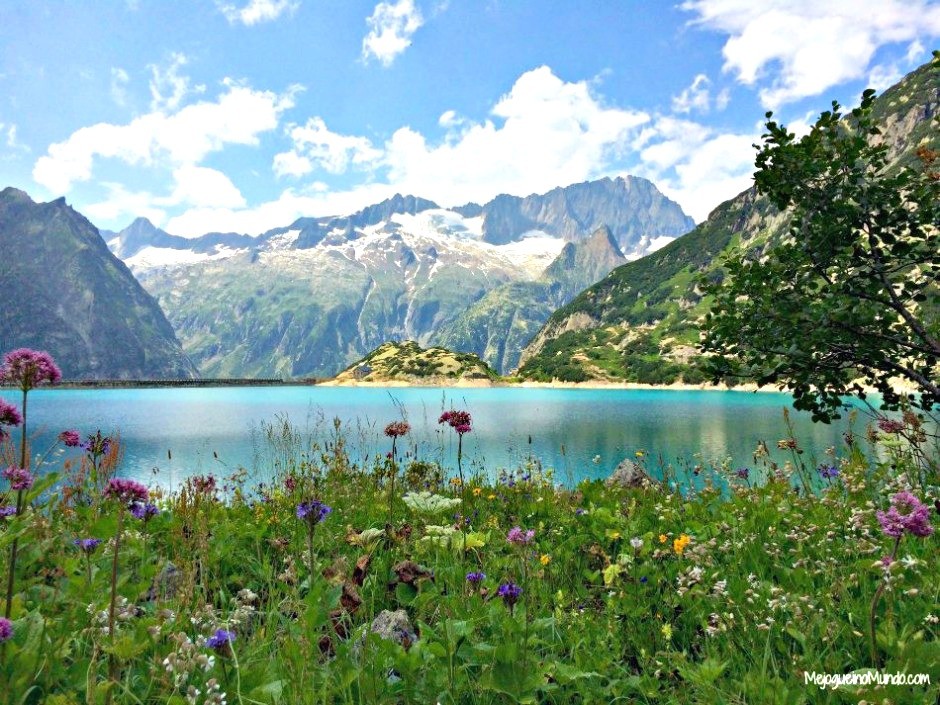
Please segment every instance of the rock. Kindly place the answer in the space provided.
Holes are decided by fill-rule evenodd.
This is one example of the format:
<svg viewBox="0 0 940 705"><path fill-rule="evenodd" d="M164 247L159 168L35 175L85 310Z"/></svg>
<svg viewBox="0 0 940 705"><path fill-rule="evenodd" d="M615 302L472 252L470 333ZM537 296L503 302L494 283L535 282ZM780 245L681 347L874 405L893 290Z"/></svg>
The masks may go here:
<svg viewBox="0 0 940 705"><path fill-rule="evenodd" d="M605 482L606 487L624 487L635 488L651 486L655 483L647 474L639 464L629 459L624 459L615 469Z"/></svg>
<svg viewBox="0 0 940 705"><path fill-rule="evenodd" d="M372 622L369 631L378 635L383 639L393 641L400 644L407 650L418 638L418 637L405 610L400 609L395 611L383 610Z"/></svg>

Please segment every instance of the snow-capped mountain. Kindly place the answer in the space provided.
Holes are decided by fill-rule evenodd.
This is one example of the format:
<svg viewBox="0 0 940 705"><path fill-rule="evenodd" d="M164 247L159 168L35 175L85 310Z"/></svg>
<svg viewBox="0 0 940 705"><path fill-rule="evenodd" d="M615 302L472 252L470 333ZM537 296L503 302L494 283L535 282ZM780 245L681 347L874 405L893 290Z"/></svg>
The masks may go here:
<svg viewBox="0 0 940 705"><path fill-rule="evenodd" d="M448 210L422 198L399 195L346 217L302 218L256 237L232 233L212 233L194 239L172 236L140 218L120 233L103 233L112 251L121 258L164 309L184 347L205 376L279 375L289 377L332 374L387 340L412 339L424 344L435 342L441 331L488 293L512 283L553 281L557 258L564 253L568 299L621 262L644 255L692 228L693 222L647 180L629 178L591 182L524 198L501 196L484 205L469 204ZM603 259L602 271L579 264L573 271L570 262L587 262L572 256L571 248L586 240L602 225L610 229L604 239L617 252ZM513 352L527 341L517 342L490 362L501 368L518 357ZM536 329L550 313L539 310L534 315ZM486 348L473 351L487 357Z"/></svg>

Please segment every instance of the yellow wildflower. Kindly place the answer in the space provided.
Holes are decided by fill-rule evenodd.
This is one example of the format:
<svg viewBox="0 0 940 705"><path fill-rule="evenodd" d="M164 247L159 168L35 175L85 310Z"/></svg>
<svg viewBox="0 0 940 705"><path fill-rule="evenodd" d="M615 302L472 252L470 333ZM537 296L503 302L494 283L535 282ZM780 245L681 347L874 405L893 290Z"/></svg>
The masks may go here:
<svg viewBox="0 0 940 705"><path fill-rule="evenodd" d="M496 494L492 493L490 493L487 497L488 500L492 500L496 498Z"/></svg>
<svg viewBox="0 0 940 705"><path fill-rule="evenodd" d="M661 628L661 633L663 637L667 640L671 640L673 633L672 628L670 624L666 623Z"/></svg>
<svg viewBox="0 0 940 705"><path fill-rule="evenodd" d="M544 554L540 556L540 561L543 566L547 566L551 561L551 556L547 554Z"/></svg>
<svg viewBox="0 0 940 705"><path fill-rule="evenodd" d="M662 545L663 544L667 542L668 538L665 534L660 534L659 537L659 541Z"/></svg>
<svg viewBox="0 0 940 705"><path fill-rule="evenodd" d="M482 488L477 487L473 489L473 494L476 498L477 497L481 496L482 492Z"/></svg>
<svg viewBox="0 0 940 705"><path fill-rule="evenodd" d="M455 486L459 486L463 483L459 477L455 477L450 479L450 484Z"/></svg>
<svg viewBox="0 0 940 705"><path fill-rule="evenodd" d="M686 534L682 534L681 536L673 541L673 546L674 550L677 555L681 555L687 546L691 541L690 537Z"/></svg>
<svg viewBox="0 0 940 705"><path fill-rule="evenodd" d="M645 455L644 451L636 451L635 456L638 458L643 458Z"/></svg>

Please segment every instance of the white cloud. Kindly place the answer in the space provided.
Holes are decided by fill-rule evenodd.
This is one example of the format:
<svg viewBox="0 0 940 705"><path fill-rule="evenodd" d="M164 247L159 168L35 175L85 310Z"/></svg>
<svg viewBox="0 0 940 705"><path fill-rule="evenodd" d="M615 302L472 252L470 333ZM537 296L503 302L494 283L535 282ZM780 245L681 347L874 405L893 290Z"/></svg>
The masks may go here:
<svg viewBox="0 0 940 705"><path fill-rule="evenodd" d="M4 150L0 149L0 155L3 160L19 159L21 153L25 154L31 151L29 147L18 140L18 126L14 123L8 123L0 122L0 143L9 149ZM6 154L3 154L5 150Z"/></svg>
<svg viewBox="0 0 940 705"><path fill-rule="evenodd" d="M751 86L760 84L759 93L763 106L774 109L785 103L820 94L835 85L866 76L873 56L880 46L940 35L940 5L929 0L788 0L686 0L681 7L697 15L693 23L729 35L723 48L724 70L734 72L741 83Z"/></svg>
<svg viewBox="0 0 940 705"><path fill-rule="evenodd" d="M75 182L91 180L95 159L116 159L130 165L155 166L197 164L210 153L219 151L229 144L256 145L260 134L277 128L281 112L293 106L293 90L280 95L269 91L256 91L247 86L226 80L224 84L226 91L214 101L201 101L187 106L175 113L152 112L138 117L124 125L101 123L79 129L64 141L50 145L47 154L37 160L33 170L33 179L56 194L67 193Z"/></svg>
<svg viewBox="0 0 940 705"><path fill-rule="evenodd" d="M343 174L350 166L362 167L374 164L382 156L382 152L374 148L370 140L364 137L342 135L329 130L321 117L314 117L307 120L305 125L291 125L288 131L294 145L291 151L275 155L274 170L278 176L289 175L298 176L311 172L316 165L332 174Z"/></svg>
<svg viewBox="0 0 940 705"><path fill-rule="evenodd" d="M121 107L126 107L127 103L127 94L126 87L129 81L128 73L124 69L117 67L112 67L110 73L110 91L111 97L115 104Z"/></svg>
<svg viewBox="0 0 940 705"><path fill-rule="evenodd" d="M276 154L273 161L273 169L275 174L279 177L289 176L292 177L300 177L310 173L314 170L314 166L310 159L301 155L296 151L292 150L285 152Z"/></svg>
<svg viewBox="0 0 940 705"><path fill-rule="evenodd" d="M216 4L231 25L238 22L248 26L252 26L259 23L275 20L286 12L291 14L299 8L300 3L292 0L251 0L245 5L240 7L234 4L221 2Z"/></svg>
<svg viewBox="0 0 940 705"><path fill-rule="evenodd" d="M759 140L759 133L747 134L723 133L695 122L670 116L657 118L642 134L634 146L639 150L640 164L633 173L651 179L665 195L677 201L696 222L704 220L712 209L723 201L736 195L751 185L755 155L753 144Z"/></svg>
<svg viewBox="0 0 940 705"><path fill-rule="evenodd" d="M169 64L164 68L154 64L148 66L151 72L151 78L149 85L151 96L151 111L172 112L178 108L185 97L191 93L201 94L205 92L205 85L190 86L190 77L180 74L180 69L188 63L188 59L183 53L173 53L170 57Z"/></svg>
<svg viewBox="0 0 940 705"><path fill-rule="evenodd" d="M173 175L175 185L170 195L158 196L148 191L128 191L121 183L103 182L108 194L105 200L85 206L82 210L95 221L114 221L121 218L146 217L159 227L166 219L168 209L178 210L181 205L189 210L233 209L242 208L246 205L244 197L227 176L215 169L190 165L184 165L174 170ZM203 234L215 228L210 227L195 235Z"/></svg>
<svg viewBox="0 0 940 705"><path fill-rule="evenodd" d="M915 40L909 46L904 58L900 60L879 64L872 67L868 77L868 86L880 93L900 81L904 75L921 62L926 52L923 45L919 40Z"/></svg>
<svg viewBox="0 0 940 705"><path fill-rule="evenodd" d="M370 203L375 203L388 198L396 192L388 184L371 184L340 192L323 192L323 184L315 183L308 188L297 190L288 187L277 199L246 208L192 208L169 220L165 227L168 232L186 237L195 237L211 231L227 231L258 235L274 227L286 225L303 216L318 215L342 215L351 213Z"/></svg>
<svg viewBox="0 0 940 705"><path fill-rule="evenodd" d="M221 172L211 168L192 165L183 165L174 171L173 175L176 186L172 195L166 202L167 205L190 204L196 207L210 207L237 208L245 206L245 199L229 178Z"/></svg>
<svg viewBox="0 0 940 705"><path fill-rule="evenodd" d="M694 79L691 85L682 91L678 96L674 96L672 100L672 108L674 112L681 113L688 113L694 110L702 112L708 112L710 105L709 80L705 74L698 74Z"/></svg>
<svg viewBox="0 0 940 705"><path fill-rule="evenodd" d="M145 217L159 227L166 218L166 210L155 205L153 194L145 191L129 191L122 184L111 182L104 182L100 185L107 190L108 194L107 198L100 202L83 206L82 212L96 223L114 221L120 218Z"/></svg>
<svg viewBox="0 0 940 705"><path fill-rule="evenodd" d="M403 125L380 145L363 136L334 133L319 116L288 127L289 149L274 156L273 170L277 175L301 177L315 173L340 174L358 169L367 173L367 182L335 191L321 181L300 183L267 202L249 203L225 175L198 164L204 156L231 143L250 144L264 131L274 129L281 111L292 104L291 95L279 96L232 84L216 102L190 105L169 116L154 112L123 126L98 125L76 133L65 142L53 146L36 166L37 180L73 182L90 176L95 158L114 157L130 164L157 165L173 176L173 184L164 195L113 190L109 198L119 205L98 204L88 212L97 217L146 213L145 208L163 212L168 232L191 237L214 230L260 233L303 216L345 215L398 192L423 196L448 207L472 200L482 203L503 192L523 196L582 181L629 172L649 178L697 220L702 220L715 205L748 187L753 168L755 134L727 134L680 116L655 116L625 107L608 105L598 93L598 80L566 82L545 66L523 73L483 119L471 119L446 110L439 118L440 135L433 138ZM254 111L264 117L236 136L223 129L218 115L245 117ZM241 90L245 104L265 107L227 106L228 95ZM179 120L171 131L166 122Z"/></svg>
<svg viewBox="0 0 940 705"><path fill-rule="evenodd" d="M451 126L440 143L431 145L424 136L408 127L398 129L386 144L383 164L389 168L388 180L400 190L417 193L442 203L454 204L471 200L484 201L500 193L526 194L603 175L625 151L636 128L650 119L644 112L606 106L593 95L588 82L567 83L556 77L548 67L543 66L523 74L492 109L494 119L481 122L456 121L453 115L442 121Z"/></svg>
<svg viewBox="0 0 940 705"><path fill-rule="evenodd" d="M398 2L381 2L376 5L371 16L366 19L369 31L362 43L362 60L368 60L370 56L376 58L386 67L390 65L398 55L411 46L411 38L422 25L424 21L419 9L415 5L413 0L398 0Z"/></svg>

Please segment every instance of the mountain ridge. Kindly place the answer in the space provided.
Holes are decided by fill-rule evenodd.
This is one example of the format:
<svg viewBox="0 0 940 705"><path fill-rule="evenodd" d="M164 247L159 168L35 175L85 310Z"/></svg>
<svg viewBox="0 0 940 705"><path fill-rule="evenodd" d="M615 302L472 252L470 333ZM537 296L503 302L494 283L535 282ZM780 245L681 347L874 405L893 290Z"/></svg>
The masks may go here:
<svg viewBox="0 0 940 705"><path fill-rule="evenodd" d="M690 232L647 256L621 266L554 312L521 353L518 374L525 379L577 381L591 380L669 383L679 379L694 384L705 380L696 362L700 320L709 305L694 283L700 275L720 276L720 258L735 248L744 248L761 257L786 233L788 220L752 187L715 208L706 220ZM940 109L940 62L936 59L912 72L877 98L872 114L883 124L881 137L888 145L890 158L897 165L911 162L919 145L940 149L940 137L931 122Z"/></svg>
<svg viewBox="0 0 940 705"><path fill-rule="evenodd" d="M45 203L36 203L24 192L10 187L0 191L0 248L6 253L0 265L0 279L16 293L0 310L0 349L31 347L47 350L56 359L67 379L130 379L191 378L197 376L196 370L183 352L173 330L155 300L143 289L123 262L111 253L95 227L61 198Z"/></svg>
<svg viewBox="0 0 940 705"><path fill-rule="evenodd" d="M424 345L440 343L452 322L491 291L505 285L544 281L545 271L569 245L567 258L577 251L588 253L570 260L568 270L558 263L552 301L558 305L629 257L637 257L680 233L692 221L651 183L639 178L587 182L520 199L505 197L508 228L502 236L492 236L501 206L467 204L461 213L416 196L399 194L345 217L301 218L256 237L236 235L203 236L191 239L169 235L150 225L149 236L140 232L148 223L138 221L108 240L149 291L156 296L202 373L211 376L330 376L387 339L413 339ZM515 362L525 341L515 336L509 350L490 355L480 335L459 336L460 343L502 369ZM604 214L617 218L608 228L607 245L585 249L580 246L596 232L577 229ZM552 312L544 304L525 317L537 327ZM646 212L654 202L661 219ZM517 216L526 212L533 217L522 222ZM635 201L622 200L637 193Z"/></svg>

